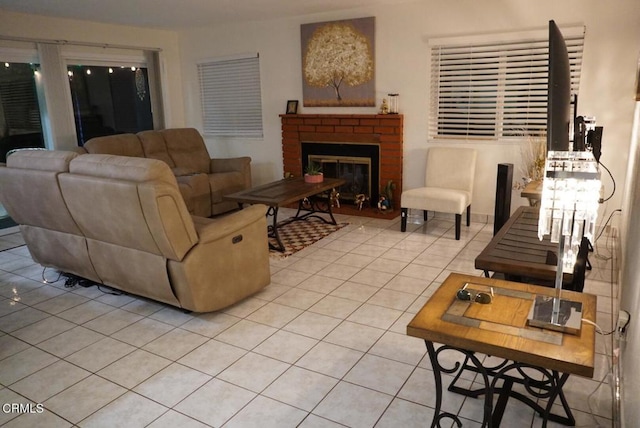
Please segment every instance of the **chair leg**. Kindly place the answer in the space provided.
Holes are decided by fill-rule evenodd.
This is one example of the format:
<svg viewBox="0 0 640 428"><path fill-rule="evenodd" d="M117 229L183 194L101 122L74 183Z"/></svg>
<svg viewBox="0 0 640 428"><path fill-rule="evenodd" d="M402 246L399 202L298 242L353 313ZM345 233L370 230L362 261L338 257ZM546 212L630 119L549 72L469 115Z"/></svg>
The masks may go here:
<svg viewBox="0 0 640 428"><path fill-rule="evenodd" d="M456 240L460 240L461 225L461 221L462 215L460 214L455 214L455 238Z"/></svg>
<svg viewBox="0 0 640 428"><path fill-rule="evenodd" d="M406 208L401 208L401 232L406 232L407 218L407 213L408 209Z"/></svg>
<svg viewBox="0 0 640 428"><path fill-rule="evenodd" d="M427 210L423 210L423 218L424 222L427 222L428 220L428 212Z"/></svg>
<svg viewBox="0 0 640 428"><path fill-rule="evenodd" d="M470 225L470 216L471 218L470 209L470 204L467 208L466 213L466 217L467 227L471 226Z"/></svg>

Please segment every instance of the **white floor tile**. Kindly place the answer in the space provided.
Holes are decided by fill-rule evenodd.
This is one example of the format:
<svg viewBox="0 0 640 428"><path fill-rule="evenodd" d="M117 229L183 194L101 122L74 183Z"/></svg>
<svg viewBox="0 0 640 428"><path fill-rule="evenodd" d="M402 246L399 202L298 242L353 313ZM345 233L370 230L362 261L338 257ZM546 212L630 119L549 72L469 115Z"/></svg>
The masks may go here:
<svg viewBox="0 0 640 428"><path fill-rule="evenodd" d="M317 344L318 340L298 334L280 330L256 347L253 352L292 364Z"/></svg>
<svg viewBox="0 0 640 428"><path fill-rule="evenodd" d="M251 350L277 331L276 328L248 320L242 320L215 337L218 340L244 349Z"/></svg>
<svg viewBox="0 0 640 428"><path fill-rule="evenodd" d="M151 422L156 419L169 409L151 400L132 392L128 392L121 396L84 420L79 424L83 427L91 428L106 427L145 427Z"/></svg>
<svg viewBox="0 0 640 428"><path fill-rule="evenodd" d="M41 369L46 367L58 361L58 358L35 347L30 347L0 361L0 385L8 386L19 380L36 372Z"/></svg>
<svg viewBox="0 0 640 428"><path fill-rule="evenodd" d="M178 362L184 365L208 374L214 376L220 373L248 352L244 349L212 339L181 358Z"/></svg>
<svg viewBox="0 0 640 428"><path fill-rule="evenodd" d="M170 331L175 327L149 318L144 318L132 324L113 334L112 337L134 346L141 347L145 345Z"/></svg>
<svg viewBox="0 0 640 428"><path fill-rule="evenodd" d="M143 349L173 361L177 360L192 351L199 346L208 341L207 337L181 329L175 329L146 344Z"/></svg>
<svg viewBox="0 0 640 428"><path fill-rule="evenodd" d="M367 354L354 366L344 378L346 381L387 394L394 395L398 392L414 369L414 366Z"/></svg>
<svg viewBox="0 0 640 428"><path fill-rule="evenodd" d="M311 411L337 383L337 379L325 375L301 368L292 366L267 388L262 394L266 396L304 410Z"/></svg>
<svg viewBox="0 0 640 428"><path fill-rule="evenodd" d="M337 318L312 312L305 312L292 321L283 328L284 330L305 336L317 339L321 339L327 335L331 331L340 324L341 320Z"/></svg>
<svg viewBox="0 0 640 428"><path fill-rule="evenodd" d="M358 362L364 353L336 345L324 342L320 342L300 359L295 365L313 371L340 379Z"/></svg>
<svg viewBox="0 0 640 428"><path fill-rule="evenodd" d="M91 373L76 366L61 360L17 382L11 386L13 390L26 397L36 403L41 403L59 392L91 375Z"/></svg>
<svg viewBox="0 0 640 428"><path fill-rule="evenodd" d="M138 349L116 361L99 371L97 374L113 382L129 389L131 389L138 385L169 365L171 361L143 350Z"/></svg>
<svg viewBox="0 0 640 428"><path fill-rule="evenodd" d="M66 360L87 370L92 372L96 372L124 356L134 351L136 348L123 342L107 337L67 357Z"/></svg>
<svg viewBox="0 0 640 428"><path fill-rule="evenodd" d="M205 428L209 426L189 417L175 411L169 410L146 427L151 428L173 428L177 427L184 428Z"/></svg>
<svg viewBox="0 0 640 428"><path fill-rule="evenodd" d="M297 427L302 420L306 417L307 413L301 410L274 400L262 396L258 396L227 423L224 427L235 428L278 428Z"/></svg>
<svg viewBox="0 0 640 428"><path fill-rule="evenodd" d="M217 376L217 378L258 393L265 389L271 383L290 367L290 365L281 361L251 352L245 355Z"/></svg>
<svg viewBox="0 0 640 428"><path fill-rule="evenodd" d="M168 407L174 406L210 380L211 376L205 374L182 365L173 363L134 388L133 391Z"/></svg>
<svg viewBox="0 0 640 428"><path fill-rule="evenodd" d="M383 329L368 326L348 321L344 321L323 339L324 341L364 352L368 351L371 347L384 333Z"/></svg>
<svg viewBox="0 0 640 428"><path fill-rule="evenodd" d="M52 411L75 424L79 422L111 402L118 397L126 393L126 389L121 387L98 376L93 375L86 378L67 389L47 400L43 403L45 408Z"/></svg>
<svg viewBox="0 0 640 428"><path fill-rule="evenodd" d="M345 382L340 382L323 400L314 410L313 413L339 423L352 427L372 427L383 413L393 398L393 396L385 394L355 385Z"/></svg>
<svg viewBox="0 0 640 428"><path fill-rule="evenodd" d="M212 379L182 401L175 408L180 412L192 418L208 425L217 427L221 426L251 401L257 394L219 379Z"/></svg>
<svg viewBox="0 0 640 428"><path fill-rule="evenodd" d="M0 413L0 424L9 427L134 426L195 428L209 426L244 427L409 427L430 425L435 403L434 377L423 341L406 335L406 326L450 273L456 271L480 275L472 263L493 236L491 224L475 223L463 230L461 241L453 239L453 216L438 216L423 224L421 211L413 212L407 233L400 233L399 219L337 216L350 225L286 259L270 258L271 284L251 297L220 311L200 315L128 294L108 295L109 287L65 287L62 280L48 286L39 281L43 269L32 261L26 246L0 252L0 266L15 269L12 273L0 270L0 386L0 403L44 402L45 412L37 415ZM594 380L571 376L564 390L579 426L611 426L613 410L610 385L597 382L608 374L611 343L601 336L596 337L596 374ZM618 285L610 283L613 262L592 256L594 269L587 274L586 290L599 296L596 321L606 332L614 328ZM443 409L459 415L465 427L481 427L483 399L469 399L445 390L453 376L443 375ZM502 426L541 427L541 419L526 407L509 401ZM461 358L448 351L439 358L446 367L453 367ZM465 372L458 383L469 387L475 375ZM47 269L47 279L56 279L57 271Z"/></svg>

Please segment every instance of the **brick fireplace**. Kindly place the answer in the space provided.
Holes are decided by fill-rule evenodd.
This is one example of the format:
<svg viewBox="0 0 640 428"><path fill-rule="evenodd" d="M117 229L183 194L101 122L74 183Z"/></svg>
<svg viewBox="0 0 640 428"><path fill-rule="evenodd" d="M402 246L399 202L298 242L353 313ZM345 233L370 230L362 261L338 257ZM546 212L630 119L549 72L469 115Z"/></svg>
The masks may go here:
<svg viewBox="0 0 640 428"><path fill-rule="evenodd" d="M330 145L339 149L343 147L376 146L379 156L374 156L377 182L371 183L372 193L376 200L371 200L371 206L376 208L378 192L391 180L396 186L393 197L394 207L394 214L399 212L400 195L402 187L403 153L403 115L329 114L297 114L295 115L281 115L282 131L282 147L284 171L300 177L303 173L303 165L307 165L302 153L302 143L314 143ZM343 201L343 205L347 205L350 201Z"/></svg>

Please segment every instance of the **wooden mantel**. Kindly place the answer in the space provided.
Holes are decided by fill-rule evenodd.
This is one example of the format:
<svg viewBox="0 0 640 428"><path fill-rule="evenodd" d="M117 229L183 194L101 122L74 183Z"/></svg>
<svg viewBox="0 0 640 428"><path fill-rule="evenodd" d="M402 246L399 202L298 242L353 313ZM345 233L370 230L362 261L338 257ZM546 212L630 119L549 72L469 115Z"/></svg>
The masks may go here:
<svg viewBox="0 0 640 428"><path fill-rule="evenodd" d="M333 142L363 144L377 144L380 148L380 181L379 185L382 189L391 179L396 185L393 201L395 210L399 210L400 195L402 190L403 164L403 115L353 114L281 114L282 130L282 147L284 172L297 176L302 176L302 161L301 142ZM376 200L371 204L377 204Z"/></svg>

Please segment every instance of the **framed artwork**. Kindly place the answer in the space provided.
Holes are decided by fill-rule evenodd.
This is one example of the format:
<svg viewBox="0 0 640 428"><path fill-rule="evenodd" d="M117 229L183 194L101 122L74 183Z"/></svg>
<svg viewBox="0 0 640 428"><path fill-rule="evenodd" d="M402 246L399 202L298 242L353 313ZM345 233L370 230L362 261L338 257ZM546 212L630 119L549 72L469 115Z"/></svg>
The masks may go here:
<svg viewBox="0 0 640 428"><path fill-rule="evenodd" d="M375 106L375 17L306 24L301 25L301 36L303 91L303 105L311 107L328 107Z"/></svg>
<svg viewBox="0 0 640 428"><path fill-rule="evenodd" d="M289 100L287 101L286 110L286 114L297 114L298 104L298 100Z"/></svg>

